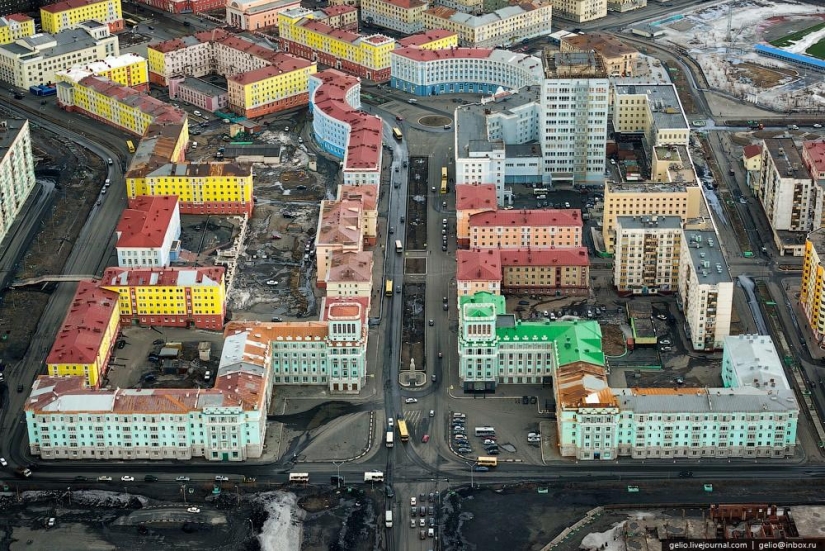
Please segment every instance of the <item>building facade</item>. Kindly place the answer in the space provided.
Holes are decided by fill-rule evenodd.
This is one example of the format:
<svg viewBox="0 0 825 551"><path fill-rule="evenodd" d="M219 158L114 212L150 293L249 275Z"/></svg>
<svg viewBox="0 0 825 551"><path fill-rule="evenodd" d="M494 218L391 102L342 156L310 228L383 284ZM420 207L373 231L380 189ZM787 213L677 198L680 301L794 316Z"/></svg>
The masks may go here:
<svg viewBox="0 0 825 551"><path fill-rule="evenodd" d="M332 68L310 76L309 85L310 111L313 115L312 127L314 139L323 150L343 160L343 184L347 186L362 186L366 185L378 187L380 183L382 162L382 123L379 117L362 112L360 101L360 80Z"/></svg>
<svg viewBox="0 0 825 551"><path fill-rule="evenodd" d="M614 131L619 134L642 137L644 149L649 157L653 157L653 148L667 146L680 146L687 148L690 144L690 126L684 114L675 86L671 84L622 84L614 83L612 91L613 112L612 117ZM692 164L688 154L683 162Z"/></svg>
<svg viewBox="0 0 825 551"><path fill-rule="evenodd" d="M507 51L478 48L465 48L431 49L412 47L395 49L391 55L391 87L418 96L429 96L448 93L469 93L494 94L503 89L517 89L527 86L540 84L543 79L543 68L540 60L532 56Z"/></svg>
<svg viewBox="0 0 825 551"><path fill-rule="evenodd" d="M35 25L34 20L30 17L21 13L15 13L0 18L0 44L7 44L26 37L32 36L35 32Z"/></svg>
<svg viewBox="0 0 825 551"><path fill-rule="evenodd" d="M88 21L95 21L108 25L110 32L114 33L124 30L124 24L120 0L67 0L49 5L40 8L41 25L44 32L54 34L73 28L80 23Z"/></svg>
<svg viewBox="0 0 825 551"><path fill-rule="evenodd" d="M679 303L684 313L689 331L689 338L695 350L713 351L722 348L725 339L730 333L733 293L733 283L715 231L686 231L681 241L681 248L678 285L679 289Z"/></svg>
<svg viewBox="0 0 825 551"><path fill-rule="evenodd" d="M279 43L282 51L313 61L356 76L377 82L387 81L390 77L390 53L395 47L395 40L382 35L359 35L350 31L334 28L325 21L326 17L319 19L318 13L302 8L297 8L281 12L278 17Z"/></svg>
<svg viewBox="0 0 825 551"><path fill-rule="evenodd" d="M596 20L607 16L608 0L552 0L552 4L555 12L556 17L580 23Z"/></svg>
<svg viewBox="0 0 825 551"><path fill-rule="evenodd" d="M432 7L423 12L423 27L428 30L439 29L457 33L459 46L488 48L498 46L503 47L522 40L550 33L553 7L549 2L541 0L530 0L532 1L513 4L483 15L475 15L442 6Z"/></svg>
<svg viewBox="0 0 825 551"><path fill-rule="evenodd" d="M810 330L815 340L821 344L825 341L825 262L825 228L820 228L808 234L805 244L805 251L803 263L802 279L800 289L799 302Z"/></svg>
<svg viewBox="0 0 825 551"><path fill-rule="evenodd" d="M620 294L648 294L669 293L677 291L681 250L682 222L681 217L653 215L649 216L619 216L616 220L616 241L614 249L613 274L614 284Z"/></svg>
<svg viewBox="0 0 825 551"><path fill-rule="evenodd" d="M357 252L353 251L335 251L331 253L325 282L326 298L363 297L370 300L371 296L374 260L372 253L368 251Z"/></svg>
<svg viewBox="0 0 825 551"><path fill-rule="evenodd" d="M66 70L77 64L84 64L119 55L118 38L110 35L107 26L91 22L86 22L73 29L60 32L54 35L40 34L18 40L10 44L0 45L0 79L27 90L31 86L54 83L58 72Z"/></svg>
<svg viewBox="0 0 825 551"><path fill-rule="evenodd" d="M226 22L231 27L243 30L252 30L257 31L277 26L277 17L279 12L289 9L300 7L300 0L233 0L226 3Z"/></svg>
<svg viewBox="0 0 825 551"><path fill-rule="evenodd" d="M554 187L563 184L603 184L604 177L608 106L608 92L609 82L604 68L593 52L583 54L576 53L558 54L548 57L547 77L541 89L541 102L543 119L540 141L543 155L544 171L551 177Z"/></svg>
<svg viewBox="0 0 825 551"><path fill-rule="evenodd" d="M199 13L217 10L225 8L226 0L137 0L137 2L150 6L165 12L178 14L185 13Z"/></svg>
<svg viewBox="0 0 825 551"><path fill-rule="evenodd" d="M168 267L171 262L177 260L181 248L180 241L181 226L178 199L174 196L154 196L152 197L140 197L131 201L128 209L124 210L116 228L118 265L122 268L149 268Z"/></svg>
<svg viewBox="0 0 825 551"><path fill-rule="evenodd" d="M225 269L220 267L190 269L186 268L106 268L99 286L119 293L121 325L137 324L147 326L192 327L217 331L222 330L225 318Z"/></svg>
<svg viewBox="0 0 825 551"><path fill-rule="evenodd" d="M424 12L429 6L427 2L416 0L361 0L361 20L367 25L374 25L391 29L408 35L421 32L424 28Z"/></svg>
<svg viewBox="0 0 825 551"><path fill-rule="evenodd" d="M360 202L345 200L340 201L322 201L315 241L317 276L316 284L321 288L325 285L330 265L334 254L338 254L350 252L360 253L363 249L362 207Z"/></svg>
<svg viewBox="0 0 825 551"><path fill-rule="evenodd" d="M0 151L2 155L0 159L0 243L4 242L8 232L22 209L36 183L30 129L28 120L10 119L0 120Z"/></svg>
<svg viewBox="0 0 825 551"><path fill-rule="evenodd" d="M456 235L458 247L469 248L470 240L470 220L476 213L497 211L496 187L491 184L481 184L479 185L455 185L456 203Z"/></svg>
<svg viewBox="0 0 825 551"><path fill-rule="evenodd" d="M811 216L816 202L816 195L813 182L792 139L788 138L770 138L763 141L758 197L774 232L783 230L805 232L816 229L813 225L815 219L818 224L822 216Z"/></svg>
<svg viewBox="0 0 825 551"><path fill-rule="evenodd" d="M308 80L310 75L316 72L317 64L286 54L280 54L278 59L269 59L271 65L227 78L229 105L232 111L248 118L253 118L301 106L308 104Z"/></svg>
<svg viewBox="0 0 825 551"><path fill-rule="evenodd" d="M199 79L192 77L174 77L169 79L169 96L171 100L179 100L191 104L200 109L210 112L215 112L219 110L226 109L229 105L229 98L227 90L204 80Z"/></svg>
<svg viewBox="0 0 825 551"><path fill-rule="evenodd" d="M579 209L550 209L548 210L502 210L478 213L470 217L470 237L469 248L474 249L536 249L574 247L581 247L582 233L582 221Z"/></svg>
<svg viewBox="0 0 825 551"><path fill-rule="evenodd" d="M90 280L83 280L79 283L68 312L58 332L46 361L48 375L55 377L81 376L86 387L95 388L102 386L119 330L120 315L117 292L99 288L95 282Z"/></svg>
<svg viewBox="0 0 825 551"><path fill-rule="evenodd" d="M70 80L77 82L86 76L93 75L105 78L122 85L143 92L148 92L148 64L146 59L133 53L128 53L117 56L110 56L102 60L83 65L77 65L64 72L57 73L58 81Z"/></svg>

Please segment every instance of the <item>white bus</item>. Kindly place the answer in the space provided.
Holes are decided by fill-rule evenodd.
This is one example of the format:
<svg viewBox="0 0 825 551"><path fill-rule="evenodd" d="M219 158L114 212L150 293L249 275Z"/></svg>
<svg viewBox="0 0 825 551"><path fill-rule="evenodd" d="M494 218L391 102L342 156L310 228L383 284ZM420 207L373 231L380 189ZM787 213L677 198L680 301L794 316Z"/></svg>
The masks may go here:
<svg viewBox="0 0 825 551"><path fill-rule="evenodd" d="M495 428L493 427L475 427L475 435L477 436L481 436L494 435L495 433Z"/></svg>
<svg viewBox="0 0 825 551"><path fill-rule="evenodd" d="M403 247L401 242L400 240L396 240L395 243L396 252L399 253L400 253L403 251Z"/></svg>
<svg viewBox="0 0 825 551"><path fill-rule="evenodd" d="M289 482L298 482L309 483L309 473L289 473Z"/></svg>
<svg viewBox="0 0 825 551"><path fill-rule="evenodd" d="M393 447L394 441L394 432L391 430L386 432L386 447L390 448Z"/></svg>
<svg viewBox="0 0 825 551"><path fill-rule="evenodd" d="M391 528L393 525L393 515L391 510L389 510L385 512L385 524L386 528Z"/></svg>
<svg viewBox="0 0 825 551"><path fill-rule="evenodd" d="M380 471L368 471L364 473L364 482L384 482L384 473Z"/></svg>

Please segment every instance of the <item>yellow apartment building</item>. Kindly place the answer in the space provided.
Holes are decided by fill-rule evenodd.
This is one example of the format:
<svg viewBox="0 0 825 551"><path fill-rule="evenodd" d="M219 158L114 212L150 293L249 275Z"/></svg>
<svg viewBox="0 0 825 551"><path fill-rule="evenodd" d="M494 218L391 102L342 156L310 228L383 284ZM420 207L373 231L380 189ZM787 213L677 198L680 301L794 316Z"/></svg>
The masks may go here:
<svg viewBox="0 0 825 551"><path fill-rule="evenodd" d="M7 15L4 17L0 17L0 44L7 44L15 41L19 39L31 36L35 33L35 25L33 19L21 13Z"/></svg>
<svg viewBox="0 0 825 551"><path fill-rule="evenodd" d="M277 59L271 59L272 65L227 78L229 103L230 108L235 112L248 118L253 118L309 104L308 89L309 76L317 71L317 64L301 58L286 54L278 54Z"/></svg>
<svg viewBox="0 0 825 551"><path fill-rule="evenodd" d="M120 320L119 297L117 292L101 288L93 280L82 280L79 284L67 314L59 330L46 361L49 376L83 376L87 386L93 388L101 386L118 333Z"/></svg>
<svg viewBox="0 0 825 551"><path fill-rule="evenodd" d="M407 37L398 40L398 48L405 48L413 47L417 48L432 50L440 50L458 46L458 35L454 32L441 29L432 29Z"/></svg>
<svg viewBox="0 0 825 551"><path fill-rule="evenodd" d="M106 78L121 85L141 91L148 91L148 64L146 59L136 54L127 53L115 56L109 56L101 60L82 65L75 66L65 72L61 72L56 75L57 81L66 80L77 81L90 74Z"/></svg>
<svg viewBox="0 0 825 551"><path fill-rule="evenodd" d="M556 17L580 23L594 20L606 17L607 13L607 0L552 0L554 11Z"/></svg>
<svg viewBox="0 0 825 551"><path fill-rule="evenodd" d="M825 266L822 261L825 256L825 228L820 228L808 234L805 245L802 278L800 290L799 301L810 329L817 343L822 345L825 340Z"/></svg>
<svg viewBox="0 0 825 551"><path fill-rule="evenodd" d="M137 324L147 326L190 327L221 331L225 320L225 267L177 268L113 268L105 270L99 286L119 293L120 321L122 325Z"/></svg>
<svg viewBox="0 0 825 551"><path fill-rule="evenodd" d="M110 32L118 32L124 30L124 23L120 0L67 0L40 8L41 24L43 32L54 34L74 27L79 23L91 20L108 25Z"/></svg>

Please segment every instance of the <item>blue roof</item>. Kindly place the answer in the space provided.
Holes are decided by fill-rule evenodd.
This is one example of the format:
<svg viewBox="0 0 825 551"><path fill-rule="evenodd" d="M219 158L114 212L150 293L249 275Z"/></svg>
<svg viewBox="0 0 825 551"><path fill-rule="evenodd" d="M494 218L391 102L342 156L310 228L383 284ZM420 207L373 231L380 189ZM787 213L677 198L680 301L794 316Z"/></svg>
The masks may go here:
<svg viewBox="0 0 825 551"><path fill-rule="evenodd" d="M825 61L811 56L789 52L785 50L771 46L762 44L758 44L754 46L754 50L758 53L778 57L794 63L813 66L819 69L825 70Z"/></svg>

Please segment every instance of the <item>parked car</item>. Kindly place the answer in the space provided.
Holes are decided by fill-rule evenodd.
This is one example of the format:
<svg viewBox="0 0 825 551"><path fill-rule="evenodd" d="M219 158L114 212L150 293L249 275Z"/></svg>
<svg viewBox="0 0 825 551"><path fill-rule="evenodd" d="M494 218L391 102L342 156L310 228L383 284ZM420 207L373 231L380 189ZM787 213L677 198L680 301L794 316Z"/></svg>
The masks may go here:
<svg viewBox="0 0 825 551"><path fill-rule="evenodd" d="M671 345L672 343L673 342L669 339L665 338L666 339L661 339L659 340L659 344L664 345Z"/></svg>
<svg viewBox="0 0 825 551"><path fill-rule="evenodd" d="M121 481L127 482L131 482L134 481L134 477L126 475L125 475L121 477Z"/></svg>
<svg viewBox="0 0 825 551"><path fill-rule="evenodd" d="M405 403L408 404L414 404L418 402L419 401L415 398L410 397L405 399Z"/></svg>
<svg viewBox="0 0 825 551"><path fill-rule="evenodd" d="M1 466L5 467L9 465L8 464L4 457L0 457L0 466Z"/></svg>
<svg viewBox="0 0 825 551"><path fill-rule="evenodd" d="M416 523L414 518L411 518L410 520L410 524L411 528L416 528Z"/></svg>
<svg viewBox="0 0 825 551"><path fill-rule="evenodd" d="M429 441L430 437L428 434L424 434L422 437L422 443L426 443Z"/></svg>
<svg viewBox="0 0 825 551"><path fill-rule="evenodd" d="M186 476L178 476L176 479L176 481L182 482L186 482L190 481L190 477Z"/></svg>
<svg viewBox="0 0 825 551"><path fill-rule="evenodd" d="M110 476L102 475L98 477L97 480L103 482L107 482L112 481L112 478Z"/></svg>
<svg viewBox="0 0 825 551"><path fill-rule="evenodd" d="M487 472L489 471L489 467L483 466L475 466L473 470L477 472Z"/></svg>
<svg viewBox="0 0 825 551"><path fill-rule="evenodd" d="M410 501L410 505L412 506L416 506L417 504L417 499L415 496L411 496Z"/></svg>

